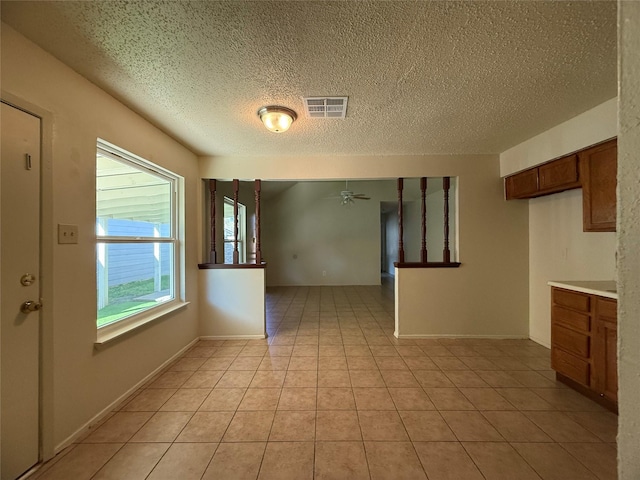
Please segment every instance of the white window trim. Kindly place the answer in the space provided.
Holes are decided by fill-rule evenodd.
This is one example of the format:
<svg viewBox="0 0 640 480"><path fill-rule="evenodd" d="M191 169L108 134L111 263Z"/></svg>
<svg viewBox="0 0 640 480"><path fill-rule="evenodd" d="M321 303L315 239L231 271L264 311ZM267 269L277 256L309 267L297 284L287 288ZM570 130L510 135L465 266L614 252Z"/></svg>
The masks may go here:
<svg viewBox="0 0 640 480"><path fill-rule="evenodd" d="M140 314L129 317L123 320L98 329L95 345L103 345L117 338L141 327L149 323L159 319L173 312L181 309L187 306L191 302L179 301L173 301L164 303L158 306L145 311ZM107 329L106 327L113 327Z"/></svg>
<svg viewBox="0 0 640 480"><path fill-rule="evenodd" d="M101 327L97 327L97 287L96 291L96 313L94 321L96 326L96 345L101 345L117 338L165 316L188 305L185 299L185 260L184 237L185 230L184 223L185 214L184 209L184 178L168 170L101 139L97 139L97 150L109 156L113 156L117 159L132 163L154 175L170 179L174 187L172 198L172 215L175 220L172 225L171 238L168 242L166 238L156 238L148 239L163 243L171 243L174 248L174 258L173 299L121 320ZM105 239L96 235L96 256L98 243L108 243L135 242L135 237L118 238L114 237Z"/></svg>

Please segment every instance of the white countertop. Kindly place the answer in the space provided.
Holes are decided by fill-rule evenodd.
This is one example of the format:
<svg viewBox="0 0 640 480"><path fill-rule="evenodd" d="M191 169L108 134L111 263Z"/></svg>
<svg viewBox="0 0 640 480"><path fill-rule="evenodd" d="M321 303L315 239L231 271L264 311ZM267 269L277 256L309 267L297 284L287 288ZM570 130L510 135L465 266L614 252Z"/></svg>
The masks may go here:
<svg viewBox="0 0 640 480"><path fill-rule="evenodd" d="M612 280L610 281L549 281L548 284L550 286L572 290L584 293L596 295L617 300L618 299L616 282Z"/></svg>

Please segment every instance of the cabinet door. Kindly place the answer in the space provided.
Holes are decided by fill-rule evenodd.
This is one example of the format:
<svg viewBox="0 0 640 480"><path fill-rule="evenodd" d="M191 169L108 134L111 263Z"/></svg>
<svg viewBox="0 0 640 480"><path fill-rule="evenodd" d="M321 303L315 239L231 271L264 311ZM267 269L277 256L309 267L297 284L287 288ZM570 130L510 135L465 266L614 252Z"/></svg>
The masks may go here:
<svg viewBox="0 0 640 480"><path fill-rule="evenodd" d="M586 150L580 153L580 168L583 190L583 228L584 232L601 231L615 231L616 223L617 145L616 139Z"/></svg>
<svg viewBox="0 0 640 480"><path fill-rule="evenodd" d="M541 193L551 193L580 187L578 163L577 155L571 155L542 165L538 168L539 172L539 189Z"/></svg>
<svg viewBox="0 0 640 480"><path fill-rule="evenodd" d="M617 303L616 301L597 298L596 303L595 334L593 337L593 359L592 363L593 369L592 373L594 382L593 386L597 393L613 401L617 402L618 379L617 378L617 330L616 311Z"/></svg>
<svg viewBox="0 0 640 480"><path fill-rule="evenodd" d="M535 196L538 190L538 168L527 170L514 175L510 176L505 179L506 199L508 200L512 199L527 198Z"/></svg>

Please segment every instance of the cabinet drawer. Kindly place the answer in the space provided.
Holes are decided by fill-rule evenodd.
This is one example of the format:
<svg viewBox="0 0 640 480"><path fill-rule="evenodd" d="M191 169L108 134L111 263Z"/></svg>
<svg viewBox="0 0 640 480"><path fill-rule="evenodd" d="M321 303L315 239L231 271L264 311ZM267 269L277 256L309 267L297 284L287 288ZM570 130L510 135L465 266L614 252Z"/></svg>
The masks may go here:
<svg viewBox="0 0 640 480"><path fill-rule="evenodd" d="M573 331L558 325L553 325L552 330L552 343L556 346L561 348L566 351L587 359L589 358L590 350L590 336Z"/></svg>
<svg viewBox="0 0 640 480"><path fill-rule="evenodd" d="M617 319L617 300L611 300L599 297L595 297L596 307L596 313L598 317L604 317L608 319L615 320Z"/></svg>
<svg viewBox="0 0 640 480"><path fill-rule="evenodd" d="M552 368L558 372L586 386L589 386L589 363L585 360L579 358L558 348L554 348L552 351Z"/></svg>
<svg viewBox="0 0 640 480"><path fill-rule="evenodd" d="M561 325L572 329L586 332L590 332L590 318L588 314L584 314L555 305L552 308L552 323L555 325Z"/></svg>
<svg viewBox="0 0 640 480"><path fill-rule="evenodd" d="M571 309L589 313L590 309L590 299L589 295L578 293L556 288L554 288L553 293L552 300L554 304L566 307Z"/></svg>

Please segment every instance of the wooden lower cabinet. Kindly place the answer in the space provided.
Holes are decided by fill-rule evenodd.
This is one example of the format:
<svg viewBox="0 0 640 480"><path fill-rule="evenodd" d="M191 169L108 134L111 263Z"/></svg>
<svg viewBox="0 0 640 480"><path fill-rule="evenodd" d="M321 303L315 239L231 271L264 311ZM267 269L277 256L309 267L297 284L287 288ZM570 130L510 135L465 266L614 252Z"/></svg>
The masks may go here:
<svg viewBox="0 0 640 480"><path fill-rule="evenodd" d="M551 365L558 375L559 380L563 381L613 410L617 409L617 301L599 296L552 287L551 344Z"/></svg>
<svg viewBox="0 0 640 480"><path fill-rule="evenodd" d="M558 372L585 386L589 386L590 382L590 365L588 359L582 358L578 356L571 354L560 348L552 349L552 367Z"/></svg>
<svg viewBox="0 0 640 480"><path fill-rule="evenodd" d="M617 391L618 387L617 368L617 301L596 297L594 328L595 332L593 346L593 370L594 388L599 394L612 401L617 402Z"/></svg>

